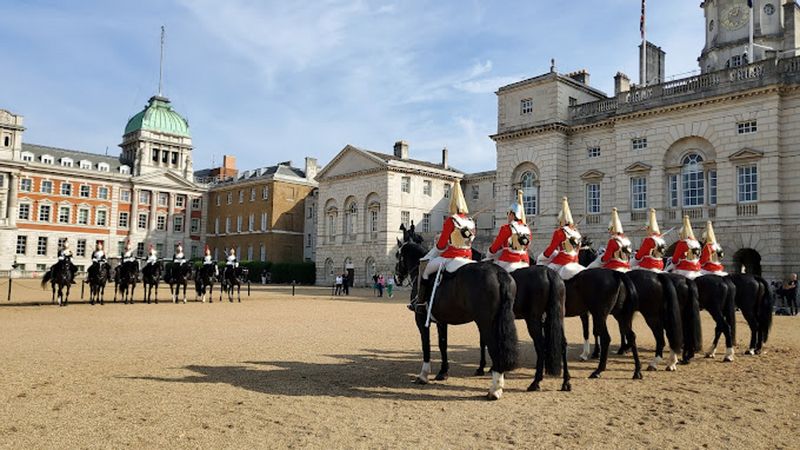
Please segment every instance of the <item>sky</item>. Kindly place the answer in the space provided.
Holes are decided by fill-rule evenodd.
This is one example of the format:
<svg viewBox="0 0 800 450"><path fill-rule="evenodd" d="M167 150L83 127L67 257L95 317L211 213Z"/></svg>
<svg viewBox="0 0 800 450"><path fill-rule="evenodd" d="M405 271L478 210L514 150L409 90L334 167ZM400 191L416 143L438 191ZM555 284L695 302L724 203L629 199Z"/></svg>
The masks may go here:
<svg viewBox="0 0 800 450"><path fill-rule="evenodd" d="M0 108L25 116L24 142L99 153L118 154L124 125L158 90L160 26L166 26L163 94L171 99L175 110L188 119L193 140L195 170L220 164L223 154L235 154L239 169L250 169L289 160L301 168L307 155L326 165L346 144L391 154L394 141L408 140L412 158L439 162L442 147L449 148L451 165L471 173L495 168L495 144L488 136L497 129L496 90L501 86L548 72L553 57L560 74L587 68L593 86L613 95L613 76L620 70L637 82L640 2L636 0L513 1L499 0L316 0L312 2L257 0L139 0L135 2L112 0L0 0L0 42L4 42L0 75ZM647 4L647 39L666 50L666 76L694 71L704 43L704 16L697 0L650 0Z"/></svg>

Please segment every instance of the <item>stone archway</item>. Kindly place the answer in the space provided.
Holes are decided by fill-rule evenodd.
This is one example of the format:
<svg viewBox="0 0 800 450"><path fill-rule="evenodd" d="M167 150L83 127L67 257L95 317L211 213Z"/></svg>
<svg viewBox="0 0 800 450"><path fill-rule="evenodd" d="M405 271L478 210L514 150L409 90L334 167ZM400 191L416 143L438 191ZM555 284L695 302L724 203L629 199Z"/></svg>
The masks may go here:
<svg viewBox="0 0 800 450"><path fill-rule="evenodd" d="M732 270L728 271L731 273L747 273L759 276L762 274L761 259L761 255L755 250L751 248L741 248L734 253L733 258Z"/></svg>

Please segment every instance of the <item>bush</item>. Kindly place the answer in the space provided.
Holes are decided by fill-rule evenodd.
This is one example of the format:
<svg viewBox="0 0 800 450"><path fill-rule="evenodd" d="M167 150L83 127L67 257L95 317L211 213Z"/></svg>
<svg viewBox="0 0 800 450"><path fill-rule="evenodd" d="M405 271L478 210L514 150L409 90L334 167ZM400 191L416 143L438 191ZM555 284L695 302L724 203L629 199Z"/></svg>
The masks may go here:
<svg viewBox="0 0 800 450"><path fill-rule="evenodd" d="M316 280L316 268L314 262L280 263L253 261L244 261L239 264L249 270L249 281L259 283L261 282L261 273L265 270L271 273L271 283L290 283L295 280L298 284L308 284L313 285Z"/></svg>

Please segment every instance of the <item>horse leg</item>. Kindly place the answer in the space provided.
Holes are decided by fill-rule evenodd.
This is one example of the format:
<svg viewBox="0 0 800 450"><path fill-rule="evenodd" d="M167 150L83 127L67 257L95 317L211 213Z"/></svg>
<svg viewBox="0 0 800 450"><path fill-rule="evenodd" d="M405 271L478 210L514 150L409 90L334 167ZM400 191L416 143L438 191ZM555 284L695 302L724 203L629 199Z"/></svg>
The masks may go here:
<svg viewBox="0 0 800 450"><path fill-rule="evenodd" d="M584 342L583 346L583 350L579 358L582 361L587 361L590 357L589 329L589 317L588 313L580 314L580 317L582 324Z"/></svg>
<svg viewBox="0 0 800 450"><path fill-rule="evenodd" d="M421 371L414 381L415 384L428 384L428 378L431 371L430 360L430 332L429 328L425 326L426 319L426 315L419 313L415 313L415 320L420 333L423 356L423 362Z"/></svg>
<svg viewBox="0 0 800 450"><path fill-rule="evenodd" d="M623 325L618 319L618 325L620 336L620 346L617 352L617 355L623 355L630 349L631 345L627 338L626 334L623 330Z"/></svg>
<svg viewBox="0 0 800 450"><path fill-rule="evenodd" d="M532 339L536 355L536 365L534 379L527 389L529 391L541 391L540 384L543 378L545 353L542 330L542 322L535 317L531 320L526 319L526 324L528 328L528 332Z"/></svg>
<svg viewBox="0 0 800 450"><path fill-rule="evenodd" d="M633 379L642 379L641 364L636 343L636 335L632 327L632 316L624 319L624 328L622 325L623 321L620 321L621 328L623 328L629 344L634 360L634 370Z"/></svg>
<svg viewBox="0 0 800 450"><path fill-rule="evenodd" d="M183 303L186 304L187 302L186 291L188 283L185 281L184 280L183 289Z"/></svg>
<svg viewBox="0 0 800 450"><path fill-rule="evenodd" d="M720 336L725 332L725 321L722 315L721 311L717 310L717 308L712 308L707 310L715 322L715 336L712 345L706 353L706 358L714 358L716 354L716 350Z"/></svg>
<svg viewBox="0 0 800 450"><path fill-rule="evenodd" d="M438 341L441 357L441 367L435 378L438 381L445 381L448 377L449 367L449 363L447 355L447 334L448 330L446 324L437 323Z"/></svg>
<svg viewBox="0 0 800 450"><path fill-rule="evenodd" d="M241 284L237 284L237 298L238 302L241 302Z"/></svg>
<svg viewBox="0 0 800 450"><path fill-rule="evenodd" d="M751 320L747 320L751 332L751 336L749 348L743 353L746 355L755 355L757 349L760 349L760 342L757 342L758 336L758 327L755 319Z"/></svg>
<svg viewBox="0 0 800 450"><path fill-rule="evenodd" d="M486 345L482 338L480 340L480 361L479 366L476 370L474 374L476 376L482 376L485 374L486 358Z"/></svg>
<svg viewBox="0 0 800 450"><path fill-rule="evenodd" d="M610 343L610 335L607 328L605 317L599 317L593 314L593 323L595 328L595 334L599 335L601 343L600 356L598 367L590 376L590 378L599 378L601 373L606 370L608 355L608 351Z"/></svg>
<svg viewBox="0 0 800 450"><path fill-rule="evenodd" d="M567 359L567 344L566 337L563 338L562 355L563 379L561 391L568 392L572 390L570 380L571 379L568 368Z"/></svg>

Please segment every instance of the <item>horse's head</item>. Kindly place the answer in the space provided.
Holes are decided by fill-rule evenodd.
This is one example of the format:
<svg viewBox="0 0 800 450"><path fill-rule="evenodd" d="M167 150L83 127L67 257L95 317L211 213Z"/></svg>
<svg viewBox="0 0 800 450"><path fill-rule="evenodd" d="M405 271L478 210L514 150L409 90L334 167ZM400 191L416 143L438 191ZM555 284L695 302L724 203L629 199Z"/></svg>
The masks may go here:
<svg viewBox="0 0 800 450"><path fill-rule="evenodd" d="M579 238L579 242L582 241L579 252L578 256L580 265L587 266L593 262L597 257L597 252L592 246L592 239L586 237L582 239Z"/></svg>

